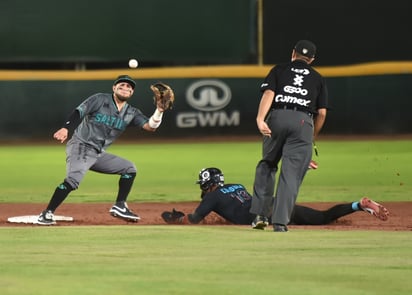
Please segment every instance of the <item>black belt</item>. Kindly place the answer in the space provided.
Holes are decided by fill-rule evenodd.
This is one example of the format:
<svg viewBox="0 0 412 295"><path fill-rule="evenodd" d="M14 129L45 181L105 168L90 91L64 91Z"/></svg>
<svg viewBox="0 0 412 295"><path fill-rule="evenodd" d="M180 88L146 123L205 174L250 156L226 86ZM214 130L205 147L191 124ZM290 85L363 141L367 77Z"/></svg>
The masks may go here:
<svg viewBox="0 0 412 295"><path fill-rule="evenodd" d="M281 106L276 106L272 108L275 109L283 109L288 110L299 111L304 113L308 115L312 118L313 118L313 113L312 113L306 109L301 107L296 106L284 105L279 105Z"/></svg>

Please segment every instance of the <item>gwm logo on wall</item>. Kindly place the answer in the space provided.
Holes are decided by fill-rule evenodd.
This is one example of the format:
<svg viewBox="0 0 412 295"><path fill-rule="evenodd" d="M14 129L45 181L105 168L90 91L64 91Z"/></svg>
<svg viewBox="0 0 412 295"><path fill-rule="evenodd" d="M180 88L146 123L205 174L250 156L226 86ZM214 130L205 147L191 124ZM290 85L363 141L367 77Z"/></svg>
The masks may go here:
<svg viewBox="0 0 412 295"><path fill-rule="evenodd" d="M228 105L231 99L231 92L229 87L225 83L215 80L201 80L190 85L186 92L186 99L189 104L194 108L201 111L214 111L222 109L227 105Z"/></svg>
<svg viewBox="0 0 412 295"><path fill-rule="evenodd" d="M230 115L223 110L230 102L232 98L232 94L230 88L224 82L217 80L201 80L191 84L186 91L186 101L191 107L198 111L190 112L182 112L177 115L177 126L182 128L205 127L213 127L236 126L240 124L240 111L233 111Z"/></svg>

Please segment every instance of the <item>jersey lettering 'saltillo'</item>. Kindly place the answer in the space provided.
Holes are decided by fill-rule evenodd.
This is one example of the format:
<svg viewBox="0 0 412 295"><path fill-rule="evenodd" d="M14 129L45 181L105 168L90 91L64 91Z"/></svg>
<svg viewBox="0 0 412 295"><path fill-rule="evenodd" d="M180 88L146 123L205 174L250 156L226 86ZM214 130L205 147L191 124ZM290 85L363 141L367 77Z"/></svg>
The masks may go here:
<svg viewBox="0 0 412 295"><path fill-rule="evenodd" d="M126 128L126 124L124 120L115 116L105 115L107 114L96 113L95 118L94 116L95 122L101 123L119 130L123 130Z"/></svg>
<svg viewBox="0 0 412 295"><path fill-rule="evenodd" d="M98 151L102 151L107 149L119 135L123 133L127 126L131 125L132 126L142 127L149 119L138 109L126 103L123 107L121 111L119 111L113 99L112 94L106 93L97 93L88 98L77 107L81 118L83 119L73 135L72 141L79 141L92 146ZM101 128L103 124L105 128Z"/></svg>

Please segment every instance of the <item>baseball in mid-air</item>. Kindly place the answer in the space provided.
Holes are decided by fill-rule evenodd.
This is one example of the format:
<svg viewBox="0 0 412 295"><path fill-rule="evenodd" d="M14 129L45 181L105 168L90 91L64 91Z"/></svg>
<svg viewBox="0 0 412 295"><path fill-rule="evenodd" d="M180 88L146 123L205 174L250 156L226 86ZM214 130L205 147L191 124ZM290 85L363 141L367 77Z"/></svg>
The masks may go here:
<svg viewBox="0 0 412 295"><path fill-rule="evenodd" d="M135 59L130 59L128 65L129 63L129 67L132 68L137 68L138 66L138 61Z"/></svg>

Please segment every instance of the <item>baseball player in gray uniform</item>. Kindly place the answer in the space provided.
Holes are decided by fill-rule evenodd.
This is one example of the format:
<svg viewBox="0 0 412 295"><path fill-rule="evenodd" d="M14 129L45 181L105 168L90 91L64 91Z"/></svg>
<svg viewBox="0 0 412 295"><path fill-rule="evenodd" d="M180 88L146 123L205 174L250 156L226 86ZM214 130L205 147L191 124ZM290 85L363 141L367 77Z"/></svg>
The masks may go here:
<svg viewBox="0 0 412 295"><path fill-rule="evenodd" d="M287 227L296 201L299 189L311 160L312 154L312 144L320 131L325 121L328 104L328 94L326 85L322 76L310 66L314 59L317 47L310 41L306 40L299 40L292 51L291 62L277 65L271 69L261 86L262 95L256 120L258 128L263 136L262 158L257 165L255 175L252 205L250 212L257 215L252 224L252 228L262 229L270 224L266 216L271 216L274 231L279 232L289 231ZM282 163L276 191L274 195L275 178L280 160ZM271 203L272 196L275 196L273 207Z"/></svg>
<svg viewBox="0 0 412 295"><path fill-rule="evenodd" d="M138 109L128 104L128 100L132 97L136 83L132 78L126 75L121 75L114 82L112 88L113 93L98 93L89 97L78 106L71 114L61 129L57 130L53 137L62 143L71 135L71 139L67 142L66 151L66 176L61 184L57 186L46 208L38 217L38 225L50 225L55 224L53 213L65 199L70 192L78 188L87 171L91 170L100 173L120 175L118 191L116 201L109 211L111 215L130 221L136 222L141 218L127 207L126 201L133 184L137 171L136 167L132 162L115 155L106 152L106 150L120 134L125 131L127 126L135 126L153 132L160 126L164 110L158 105L152 116L148 118Z"/></svg>

